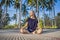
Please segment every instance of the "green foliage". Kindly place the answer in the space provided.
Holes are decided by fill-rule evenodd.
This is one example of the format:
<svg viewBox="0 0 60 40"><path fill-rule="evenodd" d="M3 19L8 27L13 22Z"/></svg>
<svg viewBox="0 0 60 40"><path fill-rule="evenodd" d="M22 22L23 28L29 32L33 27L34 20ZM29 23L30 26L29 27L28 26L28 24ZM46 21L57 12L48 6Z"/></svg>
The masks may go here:
<svg viewBox="0 0 60 40"><path fill-rule="evenodd" d="M47 26L43 27L43 20L40 19L38 23L38 27L41 28L58 28L58 26L52 25L54 26L45 25Z"/></svg>
<svg viewBox="0 0 60 40"><path fill-rule="evenodd" d="M1 5L4 6L5 5L6 7L10 7L12 3L12 0L1 0ZM7 3L5 3L5 2L6 2Z"/></svg>
<svg viewBox="0 0 60 40"><path fill-rule="evenodd" d="M24 22L22 24L22 26L24 26L26 22L28 19L29 18L26 18L20 21Z"/></svg>
<svg viewBox="0 0 60 40"><path fill-rule="evenodd" d="M2 16L2 8L0 3L0 20Z"/></svg>
<svg viewBox="0 0 60 40"><path fill-rule="evenodd" d="M15 25L7 25L3 28L6 29L13 29L18 27Z"/></svg>
<svg viewBox="0 0 60 40"><path fill-rule="evenodd" d="M33 6L37 6L37 0L28 0L28 5ZM40 0L38 0L38 3L40 7Z"/></svg>
<svg viewBox="0 0 60 40"><path fill-rule="evenodd" d="M43 28L43 21L40 19L38 23L38 27L41 28Z"/></svg>
<svg viewBox="0 0 60 40"><path fill-rule="evenodd" d="M9 24L11 19L10 18L8 13L5 14L7 15L3 14L4 16L1 15L0 24L1 27L3 27Z"/></svg>
<svg viewBox="0 0 60 40"><path fill-rule="evenodd" d="M56 23L56 24L58 27L59 29L60 27L60 16L59 15L55 17Z"/></svg>
<svg viewBox="0 0 60 40"><path fill-rule="evenodd" d="M2 12L0 8L0 20L2 16Z"/></svg>
<svg viewBox="0 0 60 40"><path fill-rule="evenodd" d="M56 28L58 27L54 25L52 26L46 26L43 28Z"/></svg>
<svg viewBox="0 0 60 40"><path fill-rule="evenodd" d="M28 4L31 5L32 4L32 0L28 0Z"/></svg>
<svg viewBox="0 0 60 40"><path fill-rule="evenodd" d="M15 9L19 9L20 7L20 5L19 0L14 0L13 4L14 2L14 7Z"/></svg>
<svg viewBox="0 0 60 40"><path fill-rule="evenodd" d="M14 14L12 18L14 20L18 19L17 18L16 14Z"/></svg>
<svg viewBox="0 0 60 40"><path fill-rule="evenodd" d="M22 16L26 18L28 14L28 12L26 8L28 7L24 4L22 6L22 12L23 10Z"/></svg>
<svg viewBox="0 0 60 40"><path fill-rule="evenodd" d="M60 16L60 12L59 11L58 16Z"/></svg>
<svg viewBox="0 0 60 40"><path fill-rule="evenodd" d="M3 21L5 22L3 22L4 26L9 24L10 20L9 14L7 12L6 15Z"/></svg>
<svg viewBox="0 0 60 40"><path fill-rule="evenodd" d="M39 7L43 9L46 8L48 10L52 10L52 8L54 5L56 0L47 0L49 1L45 0L38 0L38 5L37 4L37 0L28 0L28 3L31 7L32 5L32 9L33 7L36 8L39 6ZM51 23L49 22L51 22L48 16L45 15L45 28L52 28L56 28L58 27L53 25L52 27L50 25ZM9 14L5 15L7 16L6 19L2 20L4 21L3 24L7 26L4 27L7 28L14 28L16 26L11 25L7 25L9 23L10 19ZM8 8L7 7L11 5L12 0L1 0L1 5L4 6L5 4L6 8ZM19 0L14 0L13 5L15 9L16 7L16 12L18 8L19 9L20 9L20 5ZM22 11L24 12L22 13L25 18L26 18L27 14L27 10L25 9L27 9L25 4L23 5L22 3L23 9ZM43 28L43 21L41 19L38 24L40 28ZM16 19L17 21L16 14L14 14L13 18L15 21ZM60 26L60 19L58 17L57 22L58 20L57 25L59 24ZM26 21L26 19L24 19L22 24L24 25ZM0 18L1 16L1 11L0 13ZM7 9L6 9L6 13L7 13ZM6 1L6 5L5 3ZM59 13L58 15L60 15ZM26 1L27 0L25 0L25 1Z"/></svg>
<svg viewBox="0 0 60 40"><path fill-rule="evenodd" d="M53 25L52 28L59 28L57 26Z"/></svg>

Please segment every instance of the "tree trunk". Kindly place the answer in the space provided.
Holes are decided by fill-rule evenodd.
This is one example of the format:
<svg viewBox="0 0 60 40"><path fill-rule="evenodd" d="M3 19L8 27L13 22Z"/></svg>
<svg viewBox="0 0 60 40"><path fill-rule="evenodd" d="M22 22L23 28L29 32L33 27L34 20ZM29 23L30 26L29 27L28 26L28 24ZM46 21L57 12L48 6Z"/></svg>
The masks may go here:
<svg viewBox="0 0 60 40"><path fill-rule="evenodd" d="M38 23L39 21L39 9L38 0L37 0L36 9L37 13Z"/></svg>
<svg viewBox="0 0 60 40"><path fill-rule="evenodd" d="M50 14L51 20L51 25L53 28L54 23L53 16L52 10L50 10Z"/></svg>
<svg viewBox="0 0 60 40"><path fill-rule="evenodd" d="M7 0L5 2L4 13L4 20L3 24L5 27L6 23L6 19L7 9L6 2Z"/></svg>
<svg viewBox="0 0 60 40"><path fill-rule="evenodd" d="M42 9L43 15L43 25L45 29L45 21L44 16L45 12L43 7Z"/></svg>
<svg viewBox="0 0 60 40"><path fill-rule="evenodd" d="M6 17L7 13L7 6L5 6L5 10L4 19L4 26L7 25L7 21L6 23L7 15Z"/></svg>
<svg viewBox="0 0 60 40"><path fill-rule="evenodd" d="M16 19L15 24L17 24L17 7L16 10Z"/></svg>
<svg viewBox="0 0 60 40"><path fill-rule="evenodd" d="M56 26L55 14L55 7L53 5L53 9L54 17L54 25Z"/></svg>
<svg viewBox="0 0 60 40"><path fill-rule="evenodd" d="M50 14L52 14L52 10L49 10L49 16L51 23L50 21L50 26L53 26L53 17L51 16L54 16Z"/></svg>
<svg viewBox="0 0 60 40"><path fill-rule="evenodd" d="M20 0L20 4L19 15L19 28L21 28L21 20L22 10L21 12L22 4L22 0Z"/></svg>

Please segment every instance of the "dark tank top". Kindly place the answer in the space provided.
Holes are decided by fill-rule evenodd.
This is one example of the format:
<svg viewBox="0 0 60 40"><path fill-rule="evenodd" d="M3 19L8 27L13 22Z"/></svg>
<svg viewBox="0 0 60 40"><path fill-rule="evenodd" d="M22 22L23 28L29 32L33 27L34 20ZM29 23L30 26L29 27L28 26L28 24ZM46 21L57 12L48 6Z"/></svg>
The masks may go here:
<svg viewBox="0 0 60 40"><path fill-rule="evenodd" d="M28 18L27 20L28 24L27 30L30 32L32 32L36 30L38 21L37 19Z"/></svg>

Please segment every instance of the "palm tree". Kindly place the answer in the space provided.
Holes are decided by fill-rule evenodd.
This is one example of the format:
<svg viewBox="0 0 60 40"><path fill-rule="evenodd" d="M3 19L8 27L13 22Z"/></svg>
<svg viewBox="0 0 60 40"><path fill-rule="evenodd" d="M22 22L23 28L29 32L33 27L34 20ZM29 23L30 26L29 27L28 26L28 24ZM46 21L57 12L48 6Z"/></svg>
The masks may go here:
<svg viewBox="0 0 60 40"><path fill-rule="evenodd" d="M5 25L9 24L9 23L11 20L8 13L6 13L6 20L4 21L6 21Z"/></svg>
<svg viewBox="0 0 60 40"><path fill-rule="evenodd" d="M18 23L18 27L21 28L21 15L22 11L21 13L22 6L20 5L22 5L22 1L20 0L16 0L12 1L14 2L14 8L16 8L16 17L17 15L17 10L19 10L19 18Z"/></svg>
<svg viewBox="0 0 60 40"><path fill-rule="evenodd" d="M4 17L5 21L6 20L7 10L8 12L8 7L10 7L12 3L12 0L1 0L1 5L4 6L4 14L5 12Z"/></svg>
<svg viewBox="0 0 60 40"><path fill-rule="evenodd" d="M17 9L19 9L19 18L18 23L18 27L21 28L21 20L22 10L21 12L22 6L22 0L16 0L12 1L14 2L16 10L16 14L17 13Z"/></svg>
<svg viewBox="0 0 60 40"><path fill-rule="evenodd" d="M47 8L46 10L50 11L49 12L49 17L51 21L52 17L51 18L52 11L52 1L51 0L45 3L47 3L46 9ZM49 23L52 23L52 26L53 26L53 19L52 22ZM51 26L51 25L50 25L50 26Z"/></svg>
<svg viewBox="0 0 60 40"><path fill-rule="evenodd" d="M0 20L2 16L2 11L1 2L0 4Z"/></svg>
<svg viewBox="0 0 60 40"><path fill-rule="evenodd" d="M35 4L34 5L34 0L27 0L27 3L31 8L33 11L33 8Z"/></svg>
<svg viewBox="0 0 60 40"><path fill-rule="evenodd" d="M47 2L47 8L49 11L49 16L52 12L53 9L54 18L55 16L55 8L54 7L56 0L51 0ZM56 21L54 19L55 25L56 27ZM53 25L53 18L52 20L52 27Z"/></svg>
<svg viewBox="0 0 60 40"><path fill-rule="evenodd" d="M21 28L21 21L22 9L22 0L18 1L20 2L19 14L19 28Z"/></svg>
<svg viewBox="0 0 60 40"><path fill-rule="evenodd" d="M46 5L46 0L40 0L42 10L43 16L43 25L45 28L45 22L44 17Z"/></svg>
<svg viewBox="0 0 60 40"><path fill-rule="evenodd" d="M15 19L15 26L17 22L17 19L16 21L17 17L15 13L12 18L14 21Z"/></svg>
<svg viewBox="0 0 60 40"><path fill-rule="evenodd" d="M28 12L26 8L26 5L24 4L22 4L22 8L23 14L22 12L23 17L27 18Z"/></svg>
<svg viewBox="0 0 60 40"><path fill-rule="evenodd" d="M53 8L54 18L54 25L56 26L55 14L55 8L53 4Z"/></svg>
<svg viewBox="0 0 60 40"><path fill-rule="evenodd" d="M27 8L26 0L22 5L22 12L23 10L22 15L23 17L27 18L28 13Z"/></svg>
<svg viewBox="0 0 60 40"><path fill-rule="evenodd" d="M27 1L28 5L32 6L31 7L33 11L33 8L37 8L36 9L35 11L37 12L37 17L39 22L39 6L41 5L40 1L42 0L28 0L28 3Z"/></svg>
<svg viewBox="0 0 60 40"><path fill-rule="evenodd" d="M46 0L35 0L31 1L33 0L28 0L28 4L31 5L31 6L36 8L38 19L39 21L39 5L41 7L43 12L43 17L45 13L44 11L46 4ZM44 21L44 25L45 27L45 23Z"/></svg>
<svg viewBox="0 0 60 40"><path fill-rule="evenodd" d="M60 16L60 12L56 15Z"/></svg>
<svg viewBox="0 0 60 40"><path fill-rule="evenodd" d="M5 8L5 13L7 13L7 8L11 6L12 2L12 0L2 0L1 3L2 6L5 6L4 10Z"/></svg>
<svg viewBox="0 0 60 40"><path fill-rule="evenodd" d="M18 14L17 16L18 12L17 14L19 8L20 8L19 0L14 0L13 4L14 2L14 7L16 10L16 22L17 24L17 20Z"/></svg>
<svg viewBox="0 0 60 40"><path fill-rule="evenodd" d="M57 28L60 28L60 12L56 14L58 15L55 17L55 19L57 22L56 21Z"/></svg>
<svg viewBox="0 0 60 40"><path fill-rule="evenodd" d="M2 24L2 7L0 2L0 24L1 28L0 26L1 29L3 25Z"/></svg>

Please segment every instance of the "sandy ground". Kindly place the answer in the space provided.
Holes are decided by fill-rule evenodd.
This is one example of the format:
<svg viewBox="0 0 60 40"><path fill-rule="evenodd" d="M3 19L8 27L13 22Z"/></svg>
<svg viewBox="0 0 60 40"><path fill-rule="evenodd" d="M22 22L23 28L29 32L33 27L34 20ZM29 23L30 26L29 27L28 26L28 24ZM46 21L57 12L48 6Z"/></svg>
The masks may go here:
<svg viewBox="0 0 60 40"><path fill-rule="evenodd" d="M0 30L0 40L60 40L60 29L43 29L43 33L41 34L21 34L18 29L11 29L7 30Z"/></svg>

